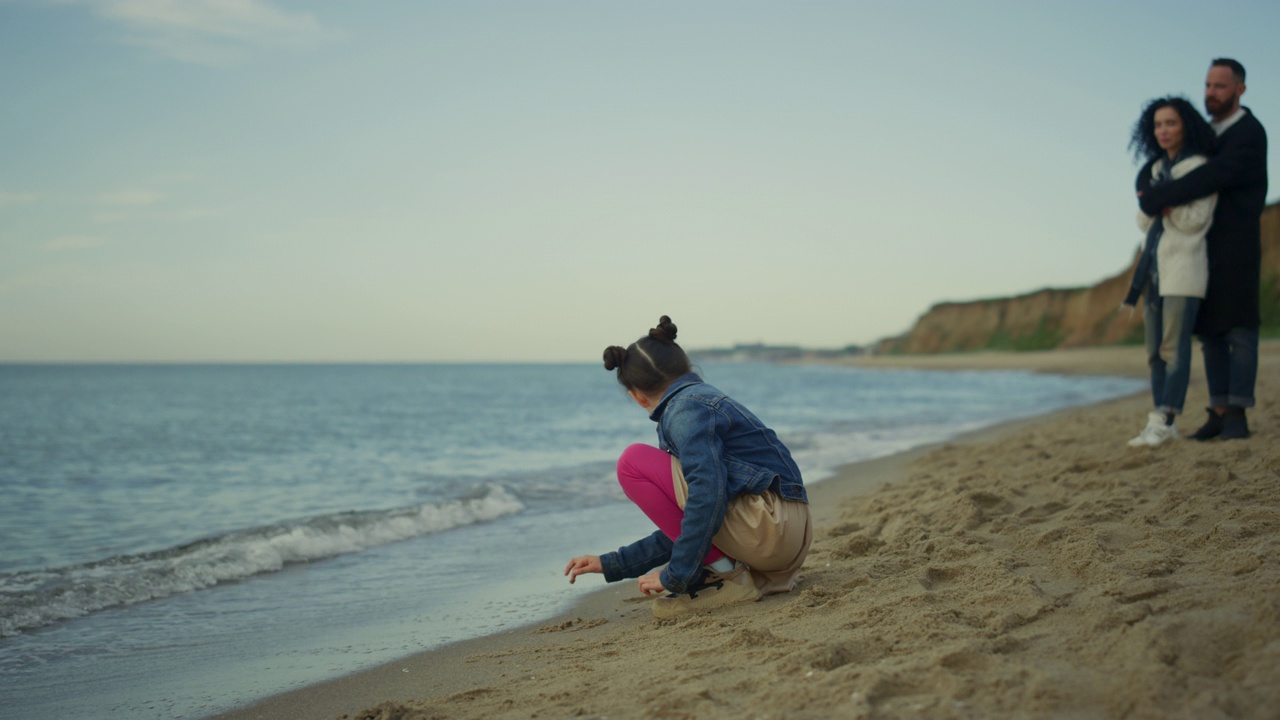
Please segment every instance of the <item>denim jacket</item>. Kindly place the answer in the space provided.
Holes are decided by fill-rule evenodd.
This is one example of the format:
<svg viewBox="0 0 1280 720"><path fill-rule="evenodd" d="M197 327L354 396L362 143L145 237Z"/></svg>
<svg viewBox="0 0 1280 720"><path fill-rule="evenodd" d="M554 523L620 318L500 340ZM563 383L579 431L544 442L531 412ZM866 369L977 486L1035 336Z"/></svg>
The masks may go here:
<svg viewBox="0 0 1280 720"><path fill-rule="evenodd" d="M689 490L680 536L674 543L660 531L601 557L605 578L610 582L640 575L667 562L660 582L670 591L679 594L702 578L702 562L724 520L730 499L746 494L761 494L770 489L788 501L809 502L799 471L789 451L772 430L747 409L691 372L673 381L649 417L657 423L659 447L679 459Z"/></svg>

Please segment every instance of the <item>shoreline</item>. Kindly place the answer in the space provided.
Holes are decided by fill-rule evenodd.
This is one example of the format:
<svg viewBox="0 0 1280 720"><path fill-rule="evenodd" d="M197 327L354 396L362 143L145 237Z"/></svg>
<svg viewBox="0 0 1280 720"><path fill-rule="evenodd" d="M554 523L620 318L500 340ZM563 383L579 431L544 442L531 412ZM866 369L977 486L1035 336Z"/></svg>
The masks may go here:
<svg viewBox="0 0 1280 720"><path fill-rule="evenodd" d="M423 696L448 695L463 692L479 684L498 682L508 674L493 665L473 663L473 658L509 654L515 650L538 652L539 646L558 643L557 637L608 623L629 632L654 621L643 598L638 596L631 580L606 585L600 576L585 576L579 580L601 585L587 591L571 608L551 618L483 636L459 641L275 695L246 706L208 717L203 720L297 720L301 718L335 718L357 714L360 710L388 701L410 701ZM888 455L841 466L831 476L808 487L815 534L837 520L842 499L859 496L901 479L908 465L940 447L995 441L1015 428L1052 421L1056 417L1095 406L1125 401L1121 398L1081 407L1058 410L1034 417L1008 421L966 433L946 441L931 443Z"/></svg>
<svg viewBox="0 0 1280 720"><path fill-rule="evenodd" d="M1128 346L1111 346L1028 352L990 351L928 355L870 355L851 358L840 362L855 367L884 369L899 368L938 370L1025 370L1039 373L1069 375L1099 375L1123 377L1147 378L1148 370L1142 345ZM1203 375L1199 368L1201 355L1193 351L1192 377L1194 382Z"/></svg>
<svg viewBox="0 0 1280 720"><path fill-rule="evenodd" d="M815 544L800 585L794 593L770 597L753 606L664 624L653 621L646 602L627 581L592 588L568 611L546 621L448 645L282 694L215 716L211 720L270 720L274 718L394 718L527 716L537 704L555 717L568 715L566 701L588 716L633 717L667 713L656 690L647 707L618 699L606 703L607 713L590 705L599 690L583 691L574 676L596 678L601 666L615 664L617 654L638 654L637 666L661 665L679 628L699 632L716 647L728 636L732 656L749 665L770 646L787 645L792 634L777 633L779 617L809 632L806 616L844 592L864 603L880 572L849 567L876 555L886 529L896 521L881 497L907 495L906 506L930 494L921 488L935 476L971 472L1030 434L1062 432L1081 434L1095 416L1130 418L1135 432L1147 404L1139 394L992 426L949 440L846 466L809 488L815 523ZM1126 347L1077 352L985 354L974 356L859 358L849 363L858 366L945 369L1025 369L1052 373L1069 366L1073 374L1146 375L1141 349ZM850 645L834 652L829 645L806 653L807 668L782 684L794 684L853 665L858 660L825 655L855 652ZM841 691L842 715L864 716L891 698L876 674L870 688L875 692ZM909 574L906 598L932 594L955 580L946 569ZM958 712L967 707L977 712L980 706L962 692L950 707L926 702L942 716L973 717L1001 714L999 705L977 714ZM1026 612L1015 602L996 624L1007 632L1034 622L1043 609ZM1274 372L1280 359L1280 343L1264 342L1262 367ZM1237 445L1247 455L1260 448L1257 441L1199 445L1219 452ZM866 537L862 518L882 514L878 537ZM1195 367L1187 407L1204 394ZM1147 456L1155 451L1119 449L1120 469L1137 453ZM695 705L707 705L707 687L698 694L677 693ZM880 650L872 669L894 658L892 647ZM1050 594L1057 579L1037 581L1040 595ZM1140 591L1143 606L1165 593ZM629 698L642 689L613 686L611 692L625 692ZM945 482L967 488L967 478L946 477ZM837 636L853 628L817 632L817 637ZM722 716L713 702L702 715ZM979 501L977 517L994 514ZM1274 436L1274 427L1260 428L1256 431ZM927 514L945 512L945 503ZM1262 403L1275 403L1259 392Z"/></svg>

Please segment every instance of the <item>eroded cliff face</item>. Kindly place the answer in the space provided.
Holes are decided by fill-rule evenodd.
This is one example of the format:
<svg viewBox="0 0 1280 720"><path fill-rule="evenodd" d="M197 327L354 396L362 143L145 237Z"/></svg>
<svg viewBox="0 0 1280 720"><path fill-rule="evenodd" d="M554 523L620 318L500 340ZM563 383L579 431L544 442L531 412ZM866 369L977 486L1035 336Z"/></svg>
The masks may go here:
<svg viewBox="0 0 1280 720"><path fill-rule="evenodd" d="M1120 309L1133 270L1131 266L1091 287L1068 289L1046 289L1015 297L956 303L940 303L921 316L910 331L902 336L881 340L876 353L930 354L990 349L1007 350L1031 350L1105 345L1140 341L1142 336L1141 310ZM1264 328L1280 325L1280 230L1280 204L1271 204L1262 214L1262 312Z"/></svg>

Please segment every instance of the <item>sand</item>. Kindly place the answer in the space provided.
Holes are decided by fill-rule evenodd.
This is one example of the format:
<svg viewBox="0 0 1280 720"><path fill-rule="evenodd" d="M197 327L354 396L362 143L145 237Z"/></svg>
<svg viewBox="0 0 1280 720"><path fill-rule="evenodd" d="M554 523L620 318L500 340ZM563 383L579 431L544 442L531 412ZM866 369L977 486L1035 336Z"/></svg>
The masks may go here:
<svg viewBox="0 0 1280 720"><path fill-rule="evenodd" d="M1002 426L941 445L855 465L811 489L818 532L797 591L709 614L659 623L629 582L598 586L571 614L538 626L462 643L278 697L222 717L235 720L289 718L436 719L495 718L1278 718L1280 712L1280 343L1265 343L1250 440L1130 448L1124 443L1141 429L1150 401L1142 395ZM858 360L874 366L1019 367L1064 372L1140 375L1145 371L1139 347L1105 350ZM1183 433L1200 425L1206 393L1196 368Z"/></svg>

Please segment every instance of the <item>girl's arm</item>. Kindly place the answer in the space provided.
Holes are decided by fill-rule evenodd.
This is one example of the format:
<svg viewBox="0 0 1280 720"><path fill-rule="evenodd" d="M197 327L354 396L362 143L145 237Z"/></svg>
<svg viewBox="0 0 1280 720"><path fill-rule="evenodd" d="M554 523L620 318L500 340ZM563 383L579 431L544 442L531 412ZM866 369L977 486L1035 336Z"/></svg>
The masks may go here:
<svg viewBox="0 0 1280 720"><path fill-rule="evenodd" d="M599 556L588 555L573 558L566 567L564 574L569 577L569 581L572 585L578 575L589 573L603 573L603 567Z"/></svg>
<svg viewBox="0 0 1280 720"><path fill-rule="evenodd" d="M615 582L622 579L639 577L647 572L668 562L671 555L672 543L660 529L651 534L615 551L603 554L599 558L603 573L607 582Z"/></svg>
<svg viewBox="0 0 1280 720"><path fill-rule="evenodd" d="M675 448L689 489L679 538L673 544L668 565L661 573L661 584L672 593L681 593L701 577L703 560L711 548L713 538L722 525L728 506L728 474L723 455L723 433L727 431L728 420L723 414L700 402L681 402L677 398L668 406L664 419L668 421L667 434Z"/></svg>
<svg viewBox="0 0 1280 720"><path fill-rule="evenodd" d="M660 571L653 571L638 578L638 587L641 593L647 596L655 593L660 594L664 593L667 589L661 584Z"/></svg>

